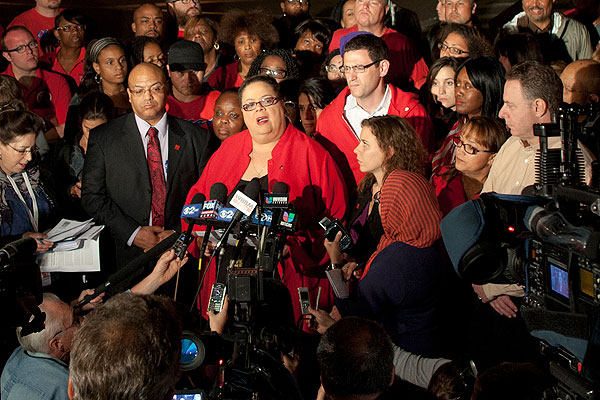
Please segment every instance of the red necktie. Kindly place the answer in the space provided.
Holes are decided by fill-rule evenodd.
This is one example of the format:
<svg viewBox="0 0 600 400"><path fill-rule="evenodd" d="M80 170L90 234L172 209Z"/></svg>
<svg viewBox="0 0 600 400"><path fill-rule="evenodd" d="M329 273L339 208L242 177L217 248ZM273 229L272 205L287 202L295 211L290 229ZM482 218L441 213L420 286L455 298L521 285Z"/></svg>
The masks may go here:
<svg viewBox="0 0 600 400"><path fill-rule="evenodd" d="M147 148L147 159L151 182L152 188L151 210L152 212L152 225L164 227L164 214L166 194L166 187L162 161L160 145L158 137L158 130L154 127L150 127L148 131L149 138Z"/></svg>

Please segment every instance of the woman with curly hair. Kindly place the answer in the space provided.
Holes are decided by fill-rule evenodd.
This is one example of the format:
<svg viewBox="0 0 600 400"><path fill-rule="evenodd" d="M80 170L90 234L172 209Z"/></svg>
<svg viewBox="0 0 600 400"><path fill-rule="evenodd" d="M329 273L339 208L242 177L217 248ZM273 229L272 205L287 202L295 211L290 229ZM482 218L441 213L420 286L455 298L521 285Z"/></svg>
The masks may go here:
<svg viewBox="0 0 600 400"><path fill-rule="evenodd" d="M467 58L465 57L475 58L485 56L494 57L494 50L490 43L473 27L466 25L453 23L449 23L443 29L441 40L437 45L440 51L440 57Z"/></svg>
<svg viewBox="0 0 600 400"><path fill-rule="evenodd" d="M224 14L220 23L221 28L218 33L220 42L233 46L235 49L237 61L224 67L220 67L215 70L207 81L212 87L220 91L234 87L240 87L247 76L253 61L262 51L273 47L278 43L279 39L277 31L273 25L268 13L263 10L244 11L240 10L231 10Z"/></svg>
<svg viewBox="0 0 600 400"><path fill-rule="evenodd" d="M299 76L297 64L289 51L282 49L273 49L264 51L254 59L248 72L247 77L258 75L262 75L271 76L279 83L284 80L289 79L298 79Z"/></svg>
<svg viewBox="0 0 600 400"><path fill-rule="evenodd" d="M354 208L348 227L355 244L345 256L341 251L339 246L340 234L332 243L325 239L325 246L328 251L332 264L336 265L341 264L347 259L354 260L360 264L367 261L376 248L384 232L379 212L379 202L382 188L386 179L391 172L398 169L408 171L422 176L425 172L425 167L427 160L427 153L413 127L404 119L397 116L388 115L374 117L363 120L359 146L354 149L361 171L366 174L359 184L357 204Z"/></svg>

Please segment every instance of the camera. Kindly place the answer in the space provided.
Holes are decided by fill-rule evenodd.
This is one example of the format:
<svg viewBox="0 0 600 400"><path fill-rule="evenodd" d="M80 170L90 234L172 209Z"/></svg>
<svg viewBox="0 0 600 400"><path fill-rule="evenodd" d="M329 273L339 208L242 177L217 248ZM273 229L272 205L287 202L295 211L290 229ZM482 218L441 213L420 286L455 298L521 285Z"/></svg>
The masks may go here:
<svg viewBox="0 0 600 400"><path fill-rule="evenodd" d="M335 219L332 221L326 217L323 217L319 222L319 224L325 231L324 235L328 241L333 242L338 232L342 231L342 236L340 240L340 248L342 252L346 252L354 245L353 241L351 237L348 233L339 219Z"/></svg>

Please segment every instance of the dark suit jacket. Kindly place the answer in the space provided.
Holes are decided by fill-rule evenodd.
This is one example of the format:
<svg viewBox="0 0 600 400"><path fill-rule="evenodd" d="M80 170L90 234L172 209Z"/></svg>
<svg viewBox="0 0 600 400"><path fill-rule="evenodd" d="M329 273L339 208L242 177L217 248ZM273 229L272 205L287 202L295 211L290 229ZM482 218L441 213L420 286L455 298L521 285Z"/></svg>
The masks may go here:
<svg viewBox="0 0 600 400"><path fill-rule="evenodd" d="M99 223L108 226L115 241L117 261L117 266L122 266L142 252L138 247L126 245L128 240L137 227L149 225L151 202L151 183L142 140L135 122L134 114L130 113L109 122L93 130L90 136L83 173L82 190L82 205L87 213ZM165 229L180 230L180 214L190 187L198 180L204 167L210 156L209 135L207 131L179 118L168 116L168 128L169 148L166 190Z"/></svg>

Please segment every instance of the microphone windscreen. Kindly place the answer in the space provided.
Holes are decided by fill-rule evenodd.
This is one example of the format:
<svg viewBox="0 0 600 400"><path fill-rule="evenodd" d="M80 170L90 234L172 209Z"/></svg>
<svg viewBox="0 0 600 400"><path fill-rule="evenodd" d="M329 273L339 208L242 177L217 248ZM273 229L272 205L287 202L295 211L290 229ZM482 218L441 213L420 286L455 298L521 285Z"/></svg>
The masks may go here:
<svg viewBox="0 0 600 400"><path fill-rule="evenodd" d="M281 194L285 193L289 193L289 186L288 184L284 182L278 181L273 186L272 193L281 193Z"/></svg>
<svg viewBox="0 0 600 400"><path fill-rule="evenodd" d="M255 202L257 202L259 198L260 190L260 183L259 178L254 177L248 184L247 184L244 190L244 194L250 198Z"/></svg>
<svg viewBox="0 0 600 400"><path fill-rule="evenodd" d="M227 199L227 188L224 184L220 182L216 182L211 186L210 193L210 200L218 200L221 204L225 204Z"/></svg>
<svg viewBox="0 0 600 400"><path fill-rule="evenodd" d="M198 192L200 193L196 193L193 197L190 204L201 204L205 202L206 200L206 196L202 193Z"/></svg>

